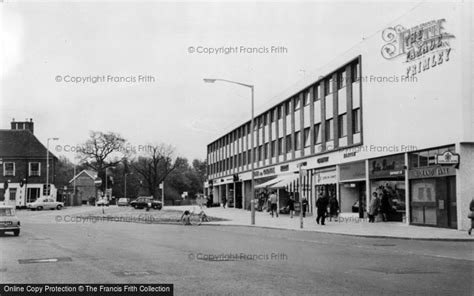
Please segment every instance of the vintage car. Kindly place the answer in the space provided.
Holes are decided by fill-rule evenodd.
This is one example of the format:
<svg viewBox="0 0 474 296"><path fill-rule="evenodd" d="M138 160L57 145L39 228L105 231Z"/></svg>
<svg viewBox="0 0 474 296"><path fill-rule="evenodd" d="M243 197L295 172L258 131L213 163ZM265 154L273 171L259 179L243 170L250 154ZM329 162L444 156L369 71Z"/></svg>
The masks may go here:
<svg viewBox="0 0 474 296"><path fill-rule="evenodd" d="M0 234L3 234L2 235L6 232L13 232L14 235L17 236L20 234L20 222L18 218L17 218L15 214L15 210L13 206L10 206L0 205Z"/></svg>
<svg viewBox="0 0 474 296"><path fill-rule="evenodd" d="M96 202L96 206L107 206L107 208L110 204L108 200L106 199L100 199Z"/></svg>
<svg viewBox="0 0 474 296"><path fill-rule="evenodd" d="M27 208L31 209L32 210L36 210L51 209L51 210L55 209L60 210L64 207L64 203L55 201L53 198L49 197L41 197L43 198L39 198L35 201L30 203L27 203Z"/></svg>
<svg viewBox="0 0 474 296"><path fill-rule="evenodd" d="M118 206L128 206L130 203L129 199L127 198L120 198L117 203Z"/></svg>
<svg viewBox="0 0 474 296"><path fill-rule="evenodd" d="M138 197L138 198L131 202L130 205L136 209L140 209L150 207L154 209L156 209L161 210L162 206L162 204L160 201L152 199L154 198L152 197Z"/></svg>

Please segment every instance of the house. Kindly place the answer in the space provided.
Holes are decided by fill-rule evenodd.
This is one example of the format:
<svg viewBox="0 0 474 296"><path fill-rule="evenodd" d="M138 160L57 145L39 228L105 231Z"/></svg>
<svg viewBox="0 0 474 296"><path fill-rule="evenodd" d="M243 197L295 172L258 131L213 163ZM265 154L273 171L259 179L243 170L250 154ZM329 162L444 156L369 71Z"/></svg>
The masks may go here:
<svg viewBox="0 0 474 296"><path fill-rule="evenodd" d="M97 171L92 170L83 170L75 175L69 182L69 186L75 187L76 193L79 198L82 202L82 204L86 204L92 199L96 199L97 195L97 190L95 182L98 177Z"/></svg>
<svg viewBox="0 0 474 296"><path fill-rule="evenodd" d="M28 202L32 202L41 197L50 195L56 200L57 190L55 186L55 168L58 158L50 152L48 157L47 148L38 140L34 134L34 124L32 119L21 122L18 122L13 119L11 123L11 129L0 129L0 203L12 205L19 207L25 207ZM47 158L49 158L49 177L47 171ZM49 191L47 184L49 184Z"/></svg>

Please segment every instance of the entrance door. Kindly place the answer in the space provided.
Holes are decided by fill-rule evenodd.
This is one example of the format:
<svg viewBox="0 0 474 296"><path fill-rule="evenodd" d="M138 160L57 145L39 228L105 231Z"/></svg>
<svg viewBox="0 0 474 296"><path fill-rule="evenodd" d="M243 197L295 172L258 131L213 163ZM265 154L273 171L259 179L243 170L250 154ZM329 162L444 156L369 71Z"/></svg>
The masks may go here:
<svg viewBox="0 0 474 296"><path fill-rule="evenodd" d="M448 177L448 202L449 206L448 207L449 227L452 228L457 229L457 211L456 190L456 180L455 176L451 177Z"/></svg>

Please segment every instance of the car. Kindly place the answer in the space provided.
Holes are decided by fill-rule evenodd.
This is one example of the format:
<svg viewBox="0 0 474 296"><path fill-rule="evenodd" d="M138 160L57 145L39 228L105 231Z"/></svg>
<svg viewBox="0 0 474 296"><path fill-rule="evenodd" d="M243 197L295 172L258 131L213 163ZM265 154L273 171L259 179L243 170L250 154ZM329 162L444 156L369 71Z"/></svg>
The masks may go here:
<svg viewBox="0 0 474 296"><path fill-rule="evenodd" d="M109 202L107 199L100 199L96 202L96 206L106 206L108 207L110 203Z"/></svg>
<svg viewBox="0 0 474 296"><path fill-rule="evenodd" d="M0 232L2 235L6 232L13 232L14 236L19 236L20 232L20 228L21 228L19 219L17 218L15 214L15 210L13 206L10 206L0 205Z"/></svg>
<svg viewBox="0 0 474 296"><path fill-rule="evenodd" d="M130 203L129 199L127 198L120 198L117 203L118 206L128 206Z"/></svg>
<svg viewBox="0 0 474 296"><path fill-rule="evenodd" d="M162 204L160 201L152 199L154 198L152 197L139 197L131 202L130 201L130 205L136 209L138 209L147 208L149 203L151 204L151 208L161 210L162 206Z"/></svg>
<svg viewBox="0 0 474 296"><path fill-rule="evenodd" d="M64 207L64 203L55 201L53 198L49 197L43 197L37 199L33 202L29 203L27 203L27 208L31 209L32 210L38 210L49 209L53 210L55 209L60 210Z"/></svg>

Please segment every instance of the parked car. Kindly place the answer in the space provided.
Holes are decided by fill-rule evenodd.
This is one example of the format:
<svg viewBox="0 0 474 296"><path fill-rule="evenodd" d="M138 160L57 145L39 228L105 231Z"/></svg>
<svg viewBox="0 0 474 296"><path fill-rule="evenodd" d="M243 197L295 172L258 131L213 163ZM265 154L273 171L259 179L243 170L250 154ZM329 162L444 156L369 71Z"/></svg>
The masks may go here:
<svg viewBox="0 0 474 296"><path fill-rule="evenodd" d="M160 201L152 199L154 198L152 197L138 197L138 198L131 202L130 201L130 205L136 209L148 208L147 207L149 202L150 204L151 202L151 208L161 210L162 206L162 204Z"/></svg>
<svg viewBox="0 0 474 296"><path fill-rule="evenodd" d="M130 203L129 199L127 198L120 198L117 203L118 206L128 206Z"/></svg>
<svg viewBox="0 0 474 296"><path fill-rule="evenodd" d="M15 214L15 210L13 206L10 206L0 205L0 232L2 235L6 232L13 232L14 236L18 236L20 232L20 222L18 218L17 218Z"/></svg>
<svg viewBox="0 0 474 296"><path fill-rule="evenodd" d="M42 197L31 203L27 203L27 208L31 209L32 210L38 210L49 209L53 210L55 209L60 210L64 207L64 203L55 201L53 198L49 197Z"/></svg>
<svg viewBox="0 0 474 296"><path fill-rule="evenodd" d="M101 199L96 202L96 206L107 206L108 208L109 204L109 201L106 199Z"/></svg>

